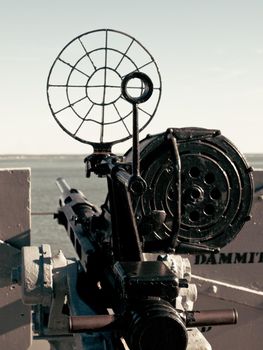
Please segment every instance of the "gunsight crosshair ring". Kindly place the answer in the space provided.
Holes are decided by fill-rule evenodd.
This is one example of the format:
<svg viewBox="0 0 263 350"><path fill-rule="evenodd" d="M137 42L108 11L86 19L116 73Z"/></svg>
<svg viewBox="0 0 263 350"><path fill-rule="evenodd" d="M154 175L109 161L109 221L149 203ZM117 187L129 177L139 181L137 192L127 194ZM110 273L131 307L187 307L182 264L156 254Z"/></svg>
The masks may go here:
<svg viewBox="0 0 263 350"><path fill-rule="evenodd" d="M157 109L161 95L161 79L158 67L153 57L141 43L131 36L119 31L108 29L99 29L82 34L70 41L61 51L55 60L50 70L47 83L47 95L49 106L55 120L64 131L78 141L91 145L96 152L109 152L114 144L125 141L132 138L132 110L131 99L135 103L146 102L140 109L141 116L138 127L140 132L150 123ZM129 84L131 72L136 78L136 84ZM139 99L133 98L134 92L142 95ZM123 91L127 98L122 95L122 86L126 86ZM149 75L150 81L144 76ZM147 102L150 97L151 101Z"/></svg>

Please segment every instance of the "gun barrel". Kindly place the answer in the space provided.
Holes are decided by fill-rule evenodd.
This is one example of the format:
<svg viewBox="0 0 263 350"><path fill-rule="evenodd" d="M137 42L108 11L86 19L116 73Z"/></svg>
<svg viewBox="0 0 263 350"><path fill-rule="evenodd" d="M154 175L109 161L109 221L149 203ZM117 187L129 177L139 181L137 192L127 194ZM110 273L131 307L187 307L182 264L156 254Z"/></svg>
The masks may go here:
<svg viewBox="0 0 263 350"><path fill-rule="evenodd" d="M194 311L190 311L186 313L186 326L189 327L214 326L212 325L223 325L236 324L238 319L238 314L236 309L224 309L220 310L212 310Z"/></svg>
<svg viewBox="0 0 263 350"><path fill-rule="evenodd" d="M61 192L62 193L66 192L70 192L71 189L69 185L64 178L60 177L58 178L57 178L56 182L57 186Z"/></svg>

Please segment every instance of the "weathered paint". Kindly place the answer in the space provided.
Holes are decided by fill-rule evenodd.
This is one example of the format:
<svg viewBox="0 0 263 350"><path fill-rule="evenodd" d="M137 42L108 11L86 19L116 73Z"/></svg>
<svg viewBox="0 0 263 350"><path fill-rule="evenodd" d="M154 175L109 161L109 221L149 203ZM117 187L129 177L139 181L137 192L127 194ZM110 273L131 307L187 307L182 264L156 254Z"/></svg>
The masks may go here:
<svg viewBox="0 0 263 350"><path fill-rule="evenodd" d="M30 244L30 169L9 169L7 170L0 170L0 186L1 190L0 203L0 299L0 348L11 350L25 350L30 346L31 340L31 309L23 304L21 300L21 289L17 284L13 284L11 280L11 271L13 267L17 267L20 263L20 248L26 244Z"/></svg>

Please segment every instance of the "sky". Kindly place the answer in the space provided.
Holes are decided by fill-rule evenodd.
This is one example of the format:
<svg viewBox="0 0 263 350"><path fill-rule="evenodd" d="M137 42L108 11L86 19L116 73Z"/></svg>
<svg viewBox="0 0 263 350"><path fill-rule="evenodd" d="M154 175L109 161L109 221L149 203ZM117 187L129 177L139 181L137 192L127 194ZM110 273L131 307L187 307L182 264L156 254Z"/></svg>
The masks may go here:
<svg viewBox="0 0 263 350"><path fill-rule="evenodd" d="M164 131L169 127L179 127L192 126L218 129L244 153L263 153L263 2L259 0L166 0L160 1L92 0L53 0L39 1L35 0L9 1L0 0L1 9L0 14L0 141L0 154L49 154L90 153L93 149L88 145L79 142L69 136L57 125L48 106L46 94L46 84L49 71L54 60L65 45L78 35L95 29L110 28L125 32L140 41L154 57L159 67L162 79L162 96L156 115L140 137ZM113 152L122 152L131 146L131 141L114 146Z"/></svg>

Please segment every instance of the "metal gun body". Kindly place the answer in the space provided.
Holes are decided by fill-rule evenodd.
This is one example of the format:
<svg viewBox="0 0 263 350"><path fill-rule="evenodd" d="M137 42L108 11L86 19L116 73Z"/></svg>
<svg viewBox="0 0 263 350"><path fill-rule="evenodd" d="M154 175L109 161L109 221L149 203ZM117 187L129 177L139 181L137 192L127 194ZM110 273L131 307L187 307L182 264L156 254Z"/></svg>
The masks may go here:
<svg viewBox="0 0 263 350"><path fill-rule="evenodd" d="M187 310L182 303L178 302L182 293L189 299L193 298L193 294L185 292L191 284L189 276L185 279L185 273L178 274L170 268L169 264L164 261L148 261L142 253L131 197L128 188L130 174L122 167L116 166L107 177L109 191L107 199L101 209L93 206L81 192L70 187L64 179L58 178L57 184L61 192L60 205L57 216L58 220L66 229L80 261L84 272L81 278L87 289L92 291L93 297L86 297L86 302L91 304L95 315L73 315L69 317L69 332L80 333L90 331L98 333L105 332L111 335L110 339L111 345L116 349L122 349L124 343L134 349L140 346L143 329L151 328L151 332L157 332L159 323L155 325L145 321L145 314L151 315L152 320L158 319L162 323L167 322L164 332L168 330L172 319L178 335L166 344L167 349L172 348L176 340L179 349L186 349L187 344L191 344L191 338L189 342L187 329L206 325L233 324L237 322L237 314L235 310L213 311L209 312ZM151 340L149 336L145 336L144 343L149 344ZM121 340L116 346L116 337ZM201 340L203 335L199 334ZM148 345L144 345L146 350ZM110 315L107 313L112 310Z"/></svg>

